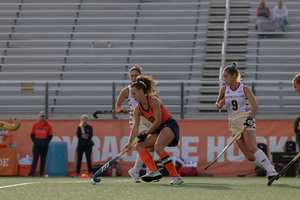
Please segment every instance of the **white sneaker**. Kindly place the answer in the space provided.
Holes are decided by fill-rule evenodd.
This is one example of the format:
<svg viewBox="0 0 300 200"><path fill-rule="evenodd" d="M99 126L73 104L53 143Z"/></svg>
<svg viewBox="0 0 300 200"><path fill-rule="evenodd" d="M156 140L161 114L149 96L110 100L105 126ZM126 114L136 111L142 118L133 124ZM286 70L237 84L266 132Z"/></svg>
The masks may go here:
<svg viewBox="0 0 300 200"><path fill-rule="evenodd" d="M141 183L141 181L139 177L139 174L134 172L133 168L128 171L129 174L132 178L135 183Z"/></svg>
<svg viewBox="0 0 300 200"><path fill-rule="evenodd" d="M274 171L273 171L269 173L267 173L267 176L268 180L272 179L274 177L278 174L276 171L274 165L273 167Z"/></svg>
<svg viewBox="0 0 300 200"><path fill-rule="evenodd" d="M142 175L142 180L146 182L156 182L160 179L162 178L162 174L158 171L151 171L149 172L143 176Z"/></svg>
<svg viewBox="0 0 300 200"><path fill-rule="evenodd" d="M178 177L172 177L172 181L169 183L172 185L179 185L183 183L184 182L180 176Z"/></svg>

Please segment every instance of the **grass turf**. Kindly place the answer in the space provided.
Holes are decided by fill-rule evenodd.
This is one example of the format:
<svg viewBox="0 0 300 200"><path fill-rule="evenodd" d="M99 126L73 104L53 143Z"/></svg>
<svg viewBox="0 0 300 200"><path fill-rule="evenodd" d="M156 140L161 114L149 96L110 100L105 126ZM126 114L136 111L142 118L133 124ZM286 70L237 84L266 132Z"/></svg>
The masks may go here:
<svg viewBox="0 0 300 200"><path fill-rule="evenodd" d="M101 182L91 186L90 179L72 178L67 177L63 178L41 178L11 177L0 177L0 200L12 199L15 200L20 199L24 200L29 199L33 200L38 199L70 199L74 200L81 199L116 199L120 200L133 199L151 200L170 199L182 199L195 200L203 199L208 200L212 199L216 200L220 199L225 200L237 200L269 199L273 200L280 199L298 199L300 194L300 179L285 177L273 182L272 186L268 187L266 178L260 177L183 177L184 183L179 186L175 186L169 185L170 177L163 177L158 183L135 183L128 177L101 177ZM12 186L17 184L23 184L25 185Z"/></svg>

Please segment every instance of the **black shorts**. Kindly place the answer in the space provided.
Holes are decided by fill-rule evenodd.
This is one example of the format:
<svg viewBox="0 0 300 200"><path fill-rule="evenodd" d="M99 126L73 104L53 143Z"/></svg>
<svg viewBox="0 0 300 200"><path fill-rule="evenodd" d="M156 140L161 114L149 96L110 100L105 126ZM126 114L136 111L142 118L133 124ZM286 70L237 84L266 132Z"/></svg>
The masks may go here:
<svg viewBox="0 0 300 200"><path fill-rule="evenodd" d="M179 127L177 123L177 121L172 118L170 118L168 119L164 122L152 133L150 134L159 134L163 128L168 127L171 129L175 137L172 142L168 145L166 145L170 147L177 146L179 142Z"/></svg>

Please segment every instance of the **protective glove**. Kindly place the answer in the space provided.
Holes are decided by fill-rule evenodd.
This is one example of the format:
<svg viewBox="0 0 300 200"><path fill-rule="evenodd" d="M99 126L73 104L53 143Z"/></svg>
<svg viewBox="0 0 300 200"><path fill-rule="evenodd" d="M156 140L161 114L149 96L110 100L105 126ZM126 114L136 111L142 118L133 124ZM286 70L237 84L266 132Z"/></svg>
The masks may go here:
<svg viewBox="0 0 300 200"><path fill-rule="evenodd" d="M138 143L143 142L146 140L147 136L147 134L145 132L136 137L140 139Z"/></svg>
<svg viewBox="0 0 300 200"><path fill-rule="evenodd" d="M244 123L244 126L247 128L249 128L253 126L255 121L255 119L249 116L248 116Z"/></svg>

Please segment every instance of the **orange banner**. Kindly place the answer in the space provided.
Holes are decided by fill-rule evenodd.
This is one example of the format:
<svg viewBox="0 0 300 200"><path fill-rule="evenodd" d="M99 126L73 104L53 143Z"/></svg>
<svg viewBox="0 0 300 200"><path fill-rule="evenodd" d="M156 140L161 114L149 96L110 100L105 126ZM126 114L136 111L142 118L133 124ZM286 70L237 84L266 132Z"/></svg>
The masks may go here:
<svg viewBox="0 0 300 200"><path fill-rule="evenodd" d="M201 174L208 173L217 176L236 176L236 175L254 171L255 166L249 163L238 148L236 144L232 145L208 170L204 170L204 167L214 160L216 157L232 139L231 135L228 129L228 124L227 120L214 120L210 121L200 120L178 120L180 128L180 144L176 147L167 147L166 150L171 156L180 157L187 161L193 161L198 163L197 172ZM130 130L127 120L89 120L89 124L93 127L94 135L93 139L95 143L92 158L93 165L100 164L104 164L119 153L127 142ZM268 148L268 156L271 160L271 152L283 152L286 141L295 140L295 135L293 131L293 121L277 121L257 120L257 142L261 142L267 144ZM50 120L53 130L53 141L63 141L67 143L68 149L68 174L74 173L76 168L76 153L77 141L76 130L80 120ZM19 146L21 157L28 155L32 156L32 142L30 138L30 131L32 124L37 120L22 120L22 125L19 130L12 132L10 141L14 144ZM127 171L133 167L137 152L134 147L130 152L124 154L119 161L120 166L123 175L128 175ZM81 173L87 173L87 168L84 157L82 166ZM157 154L154 160L159 160Z"/></svg>
<svg viewBox="0 0 300 200"><path fill-rule="evenodd" d="M0 175L3 176L17 176L18 174L18 167L19 149L15 148L0 148Z"/></svg>

